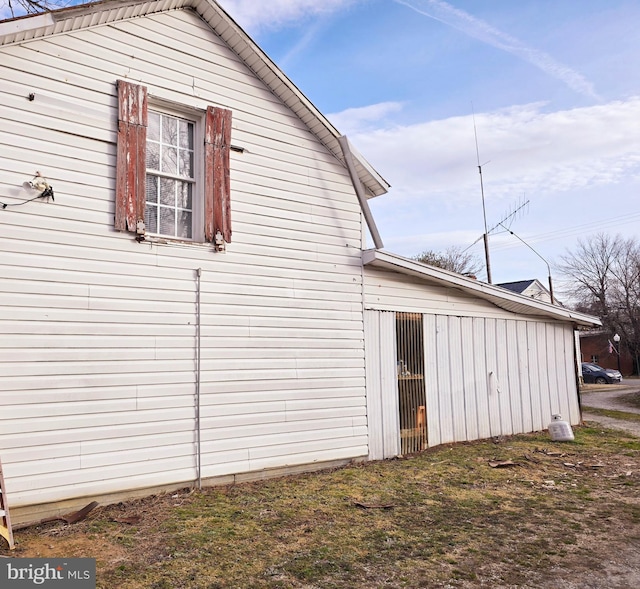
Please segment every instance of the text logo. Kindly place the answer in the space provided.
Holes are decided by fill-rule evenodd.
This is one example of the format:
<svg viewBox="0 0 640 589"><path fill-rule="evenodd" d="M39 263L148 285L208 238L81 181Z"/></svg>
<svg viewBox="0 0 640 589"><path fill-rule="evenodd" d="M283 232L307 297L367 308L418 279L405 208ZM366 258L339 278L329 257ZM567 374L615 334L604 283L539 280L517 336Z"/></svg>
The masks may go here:
<svg viewBox="0 0 640 589"><path fill-rule="evenodd" d="M76 558L66 559L54 558L50 559L36 558L12 558L0 563L0 587L8 589L19 589L39 587L45 588L72 589L96 589L96 560L89 558Z"/></svg>

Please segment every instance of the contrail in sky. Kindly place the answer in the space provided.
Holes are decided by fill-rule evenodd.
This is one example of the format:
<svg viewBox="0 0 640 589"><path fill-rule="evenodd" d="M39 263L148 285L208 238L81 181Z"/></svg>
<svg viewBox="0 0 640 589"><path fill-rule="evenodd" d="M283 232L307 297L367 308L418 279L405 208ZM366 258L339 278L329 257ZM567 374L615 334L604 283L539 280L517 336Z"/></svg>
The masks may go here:
<svg viewBox="0 0 640 589"><path fill-rule="evenodd" d="M492 46L517 56L530 63L549 75L560 80L576 92L599 101L600 97L596 93L592 84L582 75L554 59L550 55L528 46L516 38L493 27L485 21L476 18L470 14L453 6L442 0L393 0L423 15L457 29L466 34Z"/></svg>

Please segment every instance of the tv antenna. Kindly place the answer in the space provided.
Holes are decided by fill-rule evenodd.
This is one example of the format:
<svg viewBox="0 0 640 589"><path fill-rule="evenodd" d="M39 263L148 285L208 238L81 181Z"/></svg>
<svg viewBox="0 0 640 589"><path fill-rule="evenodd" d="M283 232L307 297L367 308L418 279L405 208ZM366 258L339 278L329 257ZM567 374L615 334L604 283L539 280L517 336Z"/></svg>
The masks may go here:
<svg viewBox="0 0 640 589"><path fill-rule="evenodd" d="M510 231L511 224L520 216L523 214L528 207L530 201L527 198L526 202L523 195L523 199L514 204L508 213L487 232L491 233L501 226L506 231Z"/></svg>

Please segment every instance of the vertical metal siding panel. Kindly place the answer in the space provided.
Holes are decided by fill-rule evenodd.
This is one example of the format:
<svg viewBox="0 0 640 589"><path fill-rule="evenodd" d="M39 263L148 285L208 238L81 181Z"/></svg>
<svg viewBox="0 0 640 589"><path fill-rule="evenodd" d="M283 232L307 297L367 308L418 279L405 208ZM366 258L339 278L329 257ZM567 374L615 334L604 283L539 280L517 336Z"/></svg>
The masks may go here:
<svg viewBox="0 0 640 589"><path fill-rule="evenodd" d="M485 330L485 318L473 318L473 343L472 350L474 357L473 377L475 385L478 426L478 437L481 439L491 437L490 410L488 380L488 367L487 340Z"/></svg>
<svg viewBox="0 0 640 589"><path fill-rule="evenodd" d="M558 379L557 382L560 408L561 414L566 421L571 421L571 409L570 394L571 389L568 382L567 358L568 352L566 345L567 341L565 336L566 328L563 324L555 324L556 363Z"/></svg>
<svg viewBox="0 0 640 589"><path fill-rule="evenodd" d="M531 396L531 407L532 425L533 431L539 431L544 429L544 421L542 417L543 406L542 401L542 394L543 386L542 379L545 375L541 368L538 350L538 324L533 322L527 322L527 342L528 350L527 354L529 370L529 376Z"/></svg>
<svg viewBox="0 0 640 589"><path fill-rule="evenodd" d="M466 441L468 438L467 434L465 402L464 377L462 355L462 343L461 322L459 317L452 316L448 318L449 338L449 346L451 390L453 429L454 437L455 441Z"/></svg>
<svg viewBox="0 0 640 589"><path fill-rule="evenodd" d="M558 384L559 380L557 367L558 353L561 353L557 349L555 336L556 332L555 325L546 323L545 326L547 348L546 348L549 379L549 386L551 409L550 421L551 415L558 413L562 414L562 407L560 399L559 388Z"/></svg>
<svg viewBox="0 0 640 589"><path fill-rule="evenodd" d="M527 322L518 320L516 328L518 345L517 356L520 392L521 397L522 427L522 432L530 432L535 430L534 423L533 410L531 398L531 386L529 370L528 353L528 349L529 345L527 333Z"/></svg>
<svg viewBox="0 0 640 589"><path fill-rule="evenodd" d="M501 385L498 373L498 363L497 358L498 354L497 329L497 320L488 318L486 322L485 340L486 344L487 362L488 395L489 415L491 436L497 436L502 434L500 409L499 390Z"/></svg>
<svg viewBox="0 0 640 589"><path fill-rule="evenodd" d="M536 329L537 349L538 357L536 367L539 372L541 420L542 425L541 429L546 429L550 421L552 413L552 408L550 386L551 378L548 359L549 359L549 352L547 344L546 324L542 323L536 323Z"/></svg>
<svg viewBox="0 0 640 589"><path fill-rule="evenodd" d="M466 317L461 319L460 323L461 333L461 341L462 369L464 393L464 402L466 429L466 435L468 440L474 440L479 438L479 421L475 373L476 369L476 357L474 345L473 318Z"/></svg>
<svg viewBox="0 0 640 589"><path fill-rule="evenodd" d="M455 441L453 422L452 389L450 355L450 346L448 326L448 317L438 315L436 318L436 333L438 373L438 389L440 413L440 421L441 443L447 443Z"/></svg>
<svg viewBox="0 0 640 589"><path fill-rule="evenodd" d="M383 430L381 384L381 357L379 313L374 311L365 311L364 318L366 373L367 419L369 450L369 460L379 460L384 458L383 445Z"/></svg>
<svg viewBox="0 0 640 589"><path fill-rule="evenodd" d="M566 419L573 425L579 424L580 420L580 411L577 386L576 382L577 376L575 356L575 335L572 326L565 325L563 331L565 350L565 368L566 382L567 398L569 405L569 412Z"/></svg>
<svg viewBox="0 0 640 589"><path fill-rule="evenodd" d="M396 456L400 454L400 436L397 375L396 352L396 329L395 312L380 312L381 368L381 385L383 429L383 450L385 458Z"/></svg>
<svg viewBox="0 0 640 589"><path fill-rule="evenodd" d="M523 392L519 373L518 350L520 344L515 320L508 320L506 325L507 331L507 355L508 367L509 395L511 411L511 420L513 433L523 433Z"/></svg>
<svg viewBox="0 0 640 589"><path fill-rule="evenodd" d="M498 319L496 325L496 331L497 369L499 388L498 392L500 419L500 431L501 435L509 435L513 433L512 417L511 412L510 386L509 377L507 348L508 348L506 320Z"/></svg>
<svg viewBox="0 0 640 589"><path fill-rule="evenodd" d="M435 315L429 314L424 314L423 319L424 348L425 360L424 358L425 373L426 403L428 445L433 446L440 445L442 441L440 426L440 409L439 388L438 365L437 360L436 319Z"/></svg>

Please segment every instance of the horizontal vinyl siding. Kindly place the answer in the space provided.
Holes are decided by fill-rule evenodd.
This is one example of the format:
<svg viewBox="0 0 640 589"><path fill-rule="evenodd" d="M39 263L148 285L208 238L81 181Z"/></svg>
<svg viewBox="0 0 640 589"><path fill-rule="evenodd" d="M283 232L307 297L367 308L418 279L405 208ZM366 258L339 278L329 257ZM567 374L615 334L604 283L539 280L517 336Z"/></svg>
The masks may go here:
<svg viewBox="0 0 640 589"><path fill-rule="evenodd" d="M0 201L15 204L33 196L21 187L39 169L55 188L55 203L39 201L1 211L0 362L0 404L3 416L0 449L12 506L17 506L195 480L196 299L197 269L201 269L201 373L202 477L367 455L367 443L363 330L360 209L347 173L305 127L192 12L179 10L0 49ZM120 78L147 85L151 97L202 110L212 103L233 111L232 143L245 149L244 153L231 152L233 241L223 255L204 245L142 243L113 230L117 115L115 82Z"/></svg>
<svg viewBox="0 0 640 589"><path fill-rule="evenodd" d="M426 281L397 273L369 267L365 267L365 305L366 309L411 312L416 312L463 316L488 316L496 318L513 318L514 314L495 306L488 302L453 288L447 288L437 285L431 285Z"/></svg>

